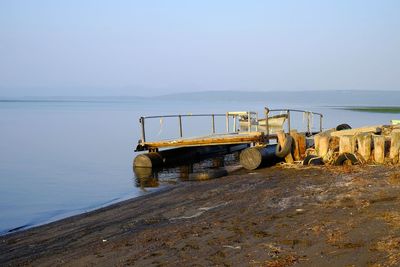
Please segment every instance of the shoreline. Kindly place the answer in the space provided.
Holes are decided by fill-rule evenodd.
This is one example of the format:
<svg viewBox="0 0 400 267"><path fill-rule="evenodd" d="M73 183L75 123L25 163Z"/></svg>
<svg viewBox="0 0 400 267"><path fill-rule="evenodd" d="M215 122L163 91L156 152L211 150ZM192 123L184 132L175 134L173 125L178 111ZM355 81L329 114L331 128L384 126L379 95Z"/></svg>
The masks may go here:
<svg viewBox="0 0 400 267"><path fill-rule="evenodd" d="M27 224L10 229L3 231L5 232L0 232L0 239L9 235L26 231L62 221L71 218L92 213L100 212L104 209L111 208L115 205L121 204L125 202L133 201L133 200L145 197L168 189L174 186L166 185L156 189L152 192L148 192L142 195L131 197L122 197L119 199L107 202L96 207L87 210L81 209L83 210L77 210L76 212L72 212L73 214L69 216L62 216L58 219L47 219L35 224Z"/></svg>
<svg viewBox="0 0 400 267"><path fill-rule="evenodd" d="M295 264L302 266L310 265L382 264L392 266L400 263L400 240L397 236L400 232L400 172L398 167L386 166L307 167L287 168L280 166L250 172L243 170L222 178L200 182L186 182L142 196L117 203L99 209L0 237L0 265L12 266L19 265L37 265L50 266L59 265L80 266L84 265L117 266L135 265L158 266L173 266L179 263L186 265L195 263L199 266L211 265L288 266Z"/></svg>

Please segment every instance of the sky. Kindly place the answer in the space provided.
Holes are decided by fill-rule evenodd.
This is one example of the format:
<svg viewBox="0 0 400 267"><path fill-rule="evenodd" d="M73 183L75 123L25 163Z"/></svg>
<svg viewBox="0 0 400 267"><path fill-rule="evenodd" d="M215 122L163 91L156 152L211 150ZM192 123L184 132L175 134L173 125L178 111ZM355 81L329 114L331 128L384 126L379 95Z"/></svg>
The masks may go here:
<svg viewBox="0 0 400 267"><path fill-rule="evenodd" d="M340 0L332 1L314 0L245 1L225 0L180 1L150 0L117 0L113 1L91 0L46 1L0 0L0 96L68 96L141 95L145 96L181 92L213 90L267 91L286 90L400 90L400 0Z"/></svg>

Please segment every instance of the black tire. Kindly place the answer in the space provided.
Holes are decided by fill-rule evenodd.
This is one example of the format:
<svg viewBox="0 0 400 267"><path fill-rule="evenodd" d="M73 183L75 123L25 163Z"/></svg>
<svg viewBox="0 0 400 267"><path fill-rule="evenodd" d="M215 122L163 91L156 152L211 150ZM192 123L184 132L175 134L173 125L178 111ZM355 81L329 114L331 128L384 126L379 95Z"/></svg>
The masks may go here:
<svg viewBox="0 0 400 267"><path fill-rule="evenodd" d="M347 161L351 163L351 165L355 165L360 163L360 162L356 156L354 154L350 153L344 153L340 155L339 156L336 160L335 163L336 166L342 166Z"/></svg>
<svg viewBox="0 0 400 267"><path fill-rule="evenodd" d="M350 125L346 124L341 124L336 127L336 131L346 130L348 129L352 129L352 127Z"/></svg>
<svg viewBox="0 0 400 267"><path fill-rule="evenodd" d="M319 157L315 155L308 155L308 157L307 155L303 161L303 165L316 165L314 166L320 165L324 165L324 163L321 157Z"/></svg>
<svg viewBox="0 0 400 267"><path fill-rule="evenodd" d="M293 145L293 137L289 135L286 135L285 141L283 146L282 148L279 144L277 145L275 153L277 157L282 158L286 157L289 153L291 153Z"/></svg>
<svg viewBox="0 0 400 267"><path fill-rule="evenodd" d="M303 165L308 165L310 160L313 158L318 157L314 155L308 155L304 158L303 163Z"/></svg>

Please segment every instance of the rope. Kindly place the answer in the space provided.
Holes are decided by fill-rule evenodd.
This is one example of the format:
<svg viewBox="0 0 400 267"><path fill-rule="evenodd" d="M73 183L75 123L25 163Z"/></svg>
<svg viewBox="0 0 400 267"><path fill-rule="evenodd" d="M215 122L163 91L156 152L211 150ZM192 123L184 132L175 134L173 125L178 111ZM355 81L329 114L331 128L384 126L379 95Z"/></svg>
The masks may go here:
<svg viewBox="0 0 400 267"><path fill-rule="evenodd" d="M333 150L329 149L328 150L328 151L326 155L324 156L323 160L327 163L331 165L334 163L338 156L338 152L334 152Z"/></svg>

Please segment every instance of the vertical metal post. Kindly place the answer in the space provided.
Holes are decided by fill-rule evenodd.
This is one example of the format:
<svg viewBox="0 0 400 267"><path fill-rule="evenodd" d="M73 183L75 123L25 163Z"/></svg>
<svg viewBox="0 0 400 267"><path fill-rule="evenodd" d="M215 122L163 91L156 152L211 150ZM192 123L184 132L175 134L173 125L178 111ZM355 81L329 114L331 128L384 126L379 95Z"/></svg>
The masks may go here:
<svg viewBox="0 0 400 267"><path fill-rule="evenodd" d="M229 133L229 115L230 114L226 113L226 132Z"/></svg>
<svg viewBox="0 0 400 267"><path fill-rule="evenodd" d="M140 117L139 121L141 125L141 129L142 135L141 140L142 144L145 143L146 139L145 138L145 119L144 117Z"/></svg>
<svg viewBox="0 0 400 267"><path fill-rule="evenodd" d="M307 114L307 129L308 133L311 133L311 128L310 121L311 113L309 112L305 113Z"/></svg>
<svg viewBox="0 0 400 267"><path fill-rule="evenodd" d="M182 122L182 118L180 114L178 117L179 117L179 124L180 136L182 139L183 135Z"/></svg>
<svg viewBox="0 0 400 267"><path fill-rule="evenodd" d="M258 112L256 114L256 123L257 121L256 126L256 131L258 132L259 121Z"/></svg>
<svg viewBox="0 0 400 267"><path fill-rule="evenodd" d="M233 132L236 132L236 127L237 129L236 122L236 115L233 115Z"/></svg>
<svg viewBox="0 0 400 267"><path fill-rule="evenodd" d="M324 115L320 114L320 132L322 132L323 128L322 124L323 120L323 116Z"/></svg>
<svg viewBox="0 0 400 267"><path fill-rule="evenodd" d="M216 115L212 114L212 133L215 134L215 116Z"/></svg>
<svg viewBox="0 0 400 267"><path fill-rule="evenodd" d="M251 116L250 112L247 112L248 116L248 132L251 132Z"/></svg>
<svg viewBox="0 0 400 267"><path fill-rule="evenodd" d="M266 123L267 137L269 137L269 109L265 108L265 115ZM269 138L268 139L269 141Z"/></svg>
<svg viewBox="0 0 400 267"><path fill-rule="evenodd" d="M291 121L290 114L290 110L287 110L288 120L288 131L290 134L291 126Z"/></svg>

